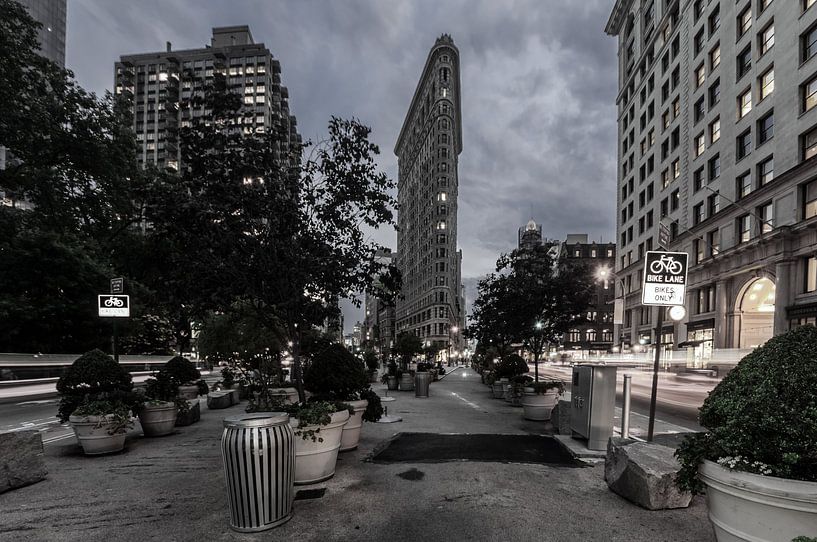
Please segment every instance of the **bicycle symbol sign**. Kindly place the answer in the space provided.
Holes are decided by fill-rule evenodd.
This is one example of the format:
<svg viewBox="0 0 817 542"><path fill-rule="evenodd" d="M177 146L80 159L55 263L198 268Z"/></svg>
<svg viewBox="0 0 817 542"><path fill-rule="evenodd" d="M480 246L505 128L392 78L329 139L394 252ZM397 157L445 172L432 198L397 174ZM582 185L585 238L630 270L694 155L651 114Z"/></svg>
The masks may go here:
<svg viewBox="0 0 817 542"><path fill-rule="evenodd" d="M684 305L685 297L685 287L687 278L688 254L681 252L672 252L650 251L646 254L643 284L642 285L642 305L658 305L663 306Z"/></svg>
<svg viewBox="0 0 817 542"><path fill-rule="evenodd" d="M129 295L98 295L98 313L100 317L129 317Z"/></svg>

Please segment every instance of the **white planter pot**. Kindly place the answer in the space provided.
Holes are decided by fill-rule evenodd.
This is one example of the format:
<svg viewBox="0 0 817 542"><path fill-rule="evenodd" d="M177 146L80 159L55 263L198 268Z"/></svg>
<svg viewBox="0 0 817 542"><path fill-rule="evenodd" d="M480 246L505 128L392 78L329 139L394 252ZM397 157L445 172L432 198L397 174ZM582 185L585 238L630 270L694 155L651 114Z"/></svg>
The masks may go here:
<svg viewBox="0 0 817 542"><path fill-rule="evenodd" d="M291 404L298 403L299 401L297 388L293 387L283 388L287 395L287 402Z"/></svg>
<svg viewBox="0 0 817 542"><path fill-rule="evenodd" d="M493 397L497 399L502 399L504 396L504 386L509 383L506 379L502 379L494 382L492 386Z"/></svg>
<svg viewBox="0 0 817 542"><path fill-rule="evenodd" d="M199 388L195 385L185 385L178 387L178 396L186 400L195 400L198 396Z"/></svg>
<svg viewBox="0 0 817 542"><path fill-rule="evenodd" d="M102 416L73 416L69 416L69 421L81 446L86 455L97 455L118 452L124 449L126 434L125 429L111 435L109 431L112 425L112 415Z"/></svg>
<svg viewBox="0 0 817 542"><path fill-rule="evenodd" d="M178 409L174 402L162 402L158 404L152 404L146 403L139 413L139 417L143 432L146 437L154 437L167 435L173 432L178 413Z"/></svg>
<svg viewBox="0 0 817 542"><path fill-rule="evenodd" d="M343 427L349 419L349 412L345 410L332 414L330 424L323 426L306 426L300 430L315 430L320 429L316 436L324 440L313 442L311 438L304 439L297 427L299 421L295 418L291 418L290 422L295 432L295 441L296 459L294 484L309 484L323 481L330 478L334 475Z"/></svg>
<svg viewBox="0 0 817 542"><path fill-rule="evenodd" d="M706 486L710 521L713 525L718 542L753 541L788 542L798 536L817 536L817 482L799 481L729 470L711 461L704 461L699 470L700 477Z"/></svg>
<svg viewBox="0 0 817 542"><path fill-rule="evenodd" d="M349 419L347 423L343 426L340 450L341 452L355 449L358 445L363 422L362 417L365 410L368 405L368 400L361 400L357 401L347 401L354 409L355 413Z"/></svg>
<svg viewBox="0 0 817 542"><path fill-rule="evenodd" d="M558 402L558 390L549 390L544 394L533 393L532 388L526 388L521 401L523 408L523 418L535 421L545 421L550 420L552 410Z"/></svg>

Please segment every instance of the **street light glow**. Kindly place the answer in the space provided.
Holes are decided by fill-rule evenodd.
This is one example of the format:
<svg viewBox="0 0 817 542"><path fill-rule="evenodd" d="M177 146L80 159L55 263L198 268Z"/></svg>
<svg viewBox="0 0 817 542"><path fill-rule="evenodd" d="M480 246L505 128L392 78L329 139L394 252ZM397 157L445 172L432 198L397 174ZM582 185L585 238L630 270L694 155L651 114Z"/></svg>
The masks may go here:
<svg viewBox="0 0 817 542"><path fill-rule="evenodd" d="M538 320L535 324L535 328L538 330L542 329L543 325L542 322L538 322Z"/></svg>

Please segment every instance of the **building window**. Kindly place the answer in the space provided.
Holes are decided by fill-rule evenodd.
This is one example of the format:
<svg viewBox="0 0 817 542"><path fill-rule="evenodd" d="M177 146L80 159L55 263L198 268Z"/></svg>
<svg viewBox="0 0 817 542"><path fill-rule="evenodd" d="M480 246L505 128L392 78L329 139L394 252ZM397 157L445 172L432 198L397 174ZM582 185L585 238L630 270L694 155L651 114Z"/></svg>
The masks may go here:
<svg viewBox="0 0 817 542"><path fill-rule="evenodd" d="M702 166L693 173L693 188L696 192L700 190L704 185L705 180L704 175L704 169Z"/></svg>
<svg viewBox="0 0 817 542"><path fill-rule="evenodd" d="M752 107L752 96L751 89L747 89L738 99L738 119L742 119L751 111Z"/></svg>
<svg viewBox="0 0 817 542"><path fill-rule="evenodd" d="M817 25L808 31L801 37L802 47L802 61L804 62L810 59L817 51Z"/></svg>
<svg viewBox="0 0 817 542"><path fill-rule="evenodd" d="M742 159L746 156L751 153L751 130L747 130L738 136L736 140L736 158L738 161Z"/></svg>
<svg viewBox="0 0 817 542"><path fill-rule="evenodd" d="M695 71L696 88L700 88L704 84L705 80L705 74L706 72L704 64L701 64Z"/></svg>
<svg viewBox="0 0 817 542"><path fill-rule="evenodd" d="M739 199L746 197L747 195L751 193L753 188L751 179L751 175L748 171L743 174L737 177L736 182L736 192Z"/></svg>
<svg viewBox="0 0 817 542"><path fill-rule="evenodd" d="M811 257L806 259L804 264L805 272L805 292L809 293L817 291L817 258Z"/></svg>
<svg viewBox="0 0 817 542"><path fill-rule="evenodd" d="M763 144L773 137L774 133L774 117L773 112L770 112L758 121L758 146Z"/></svg>
<svg viewBox="0 0 817 542"><path fill-rule="evenodd" d="M808 160L817 154L817 128L814 128L802 136L802 160Z"/></svg>
<svg viewBox="0 0 817 542"><path fill-rule="evenodd" d="M712 37L720 27L720 13L719 6L716 7L711 14L709 18L709 36Z"/></svg>
<svg viewBox="0 0 817 542"><path fill-rule="evenodd" d="M772 23L765 27L763 31L759 34L759 48L761 56L768 52L774 45L775 39L775 35L774 24Z"/></svg>
<svg viewBox="0 0 817 542"><path fill-rule="evenodd" d="M720 128L721 126L719 117L717 118L709 125L710 139L710 143L714 143L719 140L720 136Z"/></svg>
<svg viewBox="0 0 817 542"><path fill-rule="evenodd" d="M701 239L697 239L693 241L693 250L695 257L695 263L697 264L705 259L704 243Z"/></svg>
<svg viewBox="0 0 817 542"><path fill-rule="evenodd" d="M673 179L678 179L680 176L680 164L679 159L677 159L672 162L672 165Z"/></svg>
<svg viewBox="0 0 817 542"><path fill-rule="evenodd" d="M771 4L773 0L759 0L759 10L761 13Z"/></svg>
<svg viewBox="0 0 817 542"><path fill-rule="evenodd" d="M759 86L760 90L759 95L761 101L771 94L774 90L774 69L770 68L760 76L759 81Z"/></svg>
<svg viewBox="0 0 817 542"><path fill-rule="evenodd" d="M678 97L672 102L673 118L677 118L680 114L680 101Z"/></svg>
<svg viewBox="0 0 817 542"><path fill-rule="evenodd" d="M720 82L718 78L710 87L708 91L709 97L709 108L711 109L719 102L720 94Z"/></svg>
<svg viewBox="0 0 817 542"><path fill-rule="evenodd" d="M738 39L744 35L751 27L752 23L752 19L751 6L747 6L737 17L737 35Z"/></svg>
<svg viewBox="0 0 817 542"><path fill-rule="evenodd" d="M752 66L751 57L751 44L738 54L736 61L737 69L737 74L738 80L751 70L751 64Z"/></svg>
<svg viewBox="0 0 817 542"><path fill-rule="evenodd" d="M710 72L715 70L719 66L720 62L721 55L719 43L715 48L711 50L709 55L710 59Z"/></svg>
<svg viewBox="0 0 817 542"><path fill-rule="evenodd" d="M705 42L705 36L704 31L702 28L696 35L694 39L694 53L696 57L703 50Z"/></svg>
<svg viewBox="0 0 817 542"><path fill-rule="evenodd" d="M817 179L808 183L804 187L804 219L808 219L817 216Z"/></svg>
<svg viewBox="0 0 817 542"><path fill-rule="evenodd" d="M715 215L719 212L719 206L720 198L719 194L713 194L708 197L707 201L708 207L708 216L711 217Z"/></svg>
<svg viewBox="0 0 817 542"><path fill-rule="evenodd" d="M702 133L695 137L694 145L695 151L695 157L699 156L704 153L705 149L705 135Z"/></svg>
<svg viewBox="0 0 817 542"><path fill-rule="evenodd" d="M705 99L702 95L695 103L693 113L694 122L696 123L703 119L705 115Z"/></svg>
<svg viewBox="0 0 817 542"><path fill-rule="evenodd" d="M693 224L696 225L700 223L704 220L704 211L703 206L704 206L703 202L696 204L693 208Z"/></svg>
<svg viewBox="0 0 817 542"><path fill-rule="evenodd" d="M773 202L767 202L757 208L757 214L761 221L761 227L762 233L767 233L771 231L774 226L773 207Z"/></svg>
<svg viewBox="0 0 817 542"><path fill-rule="evenodd" d="M678 188L671 193L671 210L674 211L678 209L680 205L680 193Z"/></svg>
<svg viewBox="0 0 817 542"><path fill-rule="evenodd" d="M576 343L580 342L581 338L581 333L579 329L570 329L568 333L568 342L575 343Z"/></svg>
<svg viewBox="0 0 817 542"><path fill-rule="evenodd" d="M751 238L751 216L747 214L742 216L737 219L738 243L743 243L748 242Z"/></svg>
<svg viewBox="0 0 817 542"><path fill-rule="evenodd" d="M714 157L710 159L708 164L709 168L709 181L716 179L720 176L720 160L719 155L715 155Z"/></svg>
<svg viewBox="0 0 817 542"><path fill-rule="evenodd" d="M767 184L773 180L774 176L774 164L773 157L769 157L758 164L758 173L759 185L763 186Z"/></svg>
<svg viewBox="0 0 817 542"><path fill-rule="evenodd" d="M803 85L801 93L802 95L803 103L802 107L804 111L810 111L817 103L817 76Z"/></svg>
<svg viewBox="0 0 817 542"><path fill-rule="evenodd" d="M719 252L719 230L715 229L707 233L707 242L710 253L710 256L716 256Z"/></svg>

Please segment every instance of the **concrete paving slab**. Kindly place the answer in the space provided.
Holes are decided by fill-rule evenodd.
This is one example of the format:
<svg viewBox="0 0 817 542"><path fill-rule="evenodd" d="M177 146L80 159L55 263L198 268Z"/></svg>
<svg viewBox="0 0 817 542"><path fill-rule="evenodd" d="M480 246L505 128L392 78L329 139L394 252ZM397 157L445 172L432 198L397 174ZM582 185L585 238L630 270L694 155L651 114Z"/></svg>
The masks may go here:
<svg viewBox="0 0 817 542"><path fill-rule="evenodd" d="M603 464L574 470L538 464L485 463L472 461L378 464L362 461L378 446L398 432L550 434L552 425L522 420L521 412L502 401L495 401L471 370L431 384L429 399L415 399L413 392L394 392L389 411L404 418L400 424L364 424L359 449L339 454L336 477L315 486L299 486L298 490L326 488L322 496L314 494L295 502L292 520L277 529L257 534L238 534L229 529L227 501L220 448L223 418L241 412L244 404L217 411L204 410L199 423L177 429L175 434L161 439L146 439L133 432L123 453L104 457L84 457L70 438L45 448L48 480L4 494L0 526L2 541L196 541L200 540L285 541L508 541L602 542L715 541L702 498L695 498L689 509L649 512L611 493L603 479Z"/></svg>

